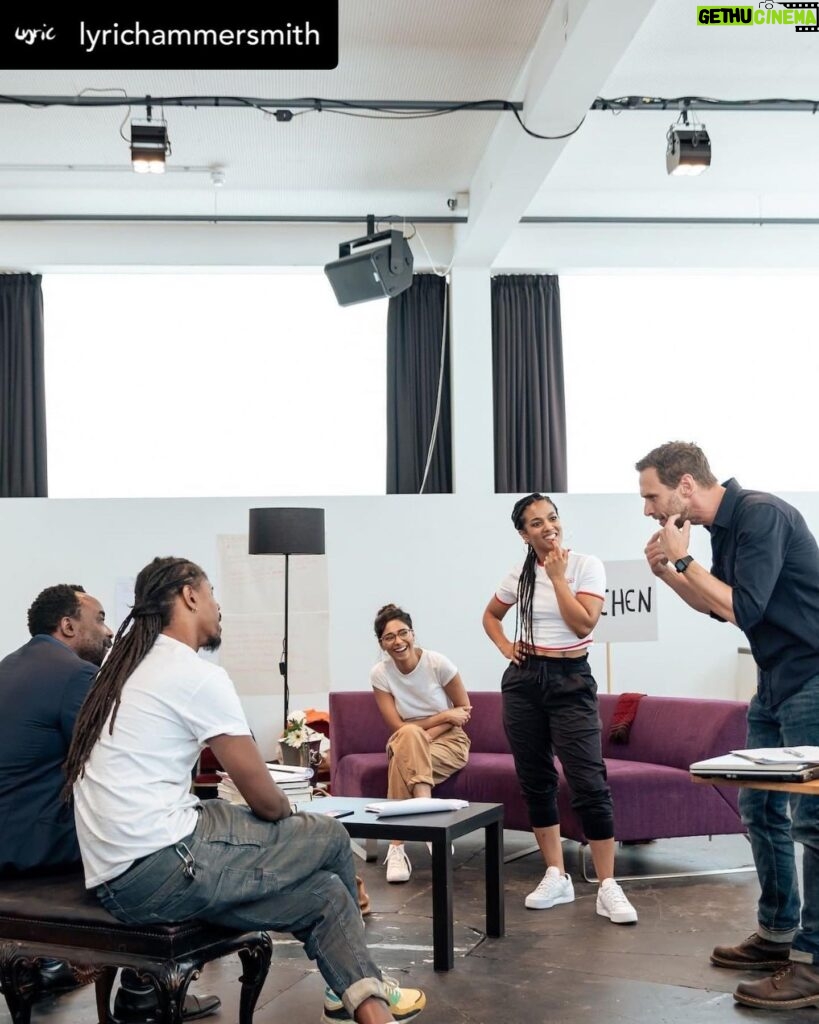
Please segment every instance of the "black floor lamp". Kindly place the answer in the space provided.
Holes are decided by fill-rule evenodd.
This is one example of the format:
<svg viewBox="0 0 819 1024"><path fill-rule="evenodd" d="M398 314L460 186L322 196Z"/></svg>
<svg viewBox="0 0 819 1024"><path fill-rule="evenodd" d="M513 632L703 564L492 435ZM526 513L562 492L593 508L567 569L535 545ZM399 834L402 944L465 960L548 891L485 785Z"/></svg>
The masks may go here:
<svg viewBox="0 0 819 1024"><path fill-rule="evenodd" d="M284 630L282 652L279 668L283 677L284 723L286 728L289 711L288 654L289 558L291 554L325 554L324 509L312 508L250 508L249 525L249 554L276 554L285 556L285 579Z"/></svg>

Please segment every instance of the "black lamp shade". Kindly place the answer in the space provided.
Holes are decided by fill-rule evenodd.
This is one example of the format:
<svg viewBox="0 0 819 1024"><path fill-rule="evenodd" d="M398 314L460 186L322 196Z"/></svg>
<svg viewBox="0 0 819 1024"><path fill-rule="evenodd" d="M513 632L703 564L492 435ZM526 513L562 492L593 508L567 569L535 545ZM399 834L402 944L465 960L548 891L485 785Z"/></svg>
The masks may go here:
<svg viewBox="0 0 819 1024"><path fill-rule="evenodd" d="M324 508L288 508L261 508L249 509L249 554L325 554Z"/></svg>

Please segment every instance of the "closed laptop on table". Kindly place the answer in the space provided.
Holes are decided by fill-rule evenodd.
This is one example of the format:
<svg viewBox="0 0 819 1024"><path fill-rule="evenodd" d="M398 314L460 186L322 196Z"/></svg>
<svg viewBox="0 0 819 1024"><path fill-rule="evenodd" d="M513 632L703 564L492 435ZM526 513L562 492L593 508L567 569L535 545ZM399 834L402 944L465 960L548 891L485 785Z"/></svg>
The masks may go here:
<svg viewBox="0 0 819 1024"><path fill-rule="evenodd" d="M692 775L705 778L722 778L732 780L795 782L808 781L819 778L819 765L805 761L786 763L757 763L734 754L728 754L693 763L689 770Z"/></svg>

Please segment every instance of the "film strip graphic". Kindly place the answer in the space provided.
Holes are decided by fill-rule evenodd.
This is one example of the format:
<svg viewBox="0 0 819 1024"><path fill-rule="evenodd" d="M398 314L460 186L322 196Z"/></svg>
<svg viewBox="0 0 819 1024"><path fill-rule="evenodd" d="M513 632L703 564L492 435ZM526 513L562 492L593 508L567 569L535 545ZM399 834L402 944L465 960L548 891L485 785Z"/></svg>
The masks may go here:
<svg viewBox="0 0 819 1024"><path fill-rule="evenodd" d="M813 10L817 24L809 25L795 25L795 32L809 32L816 33L819 29L819 0L813 0L813 2L782 2L778 0L778 6L791 10L803 10L808 9ZM768 3L765 3L764 7L768 7Z"/></svg>

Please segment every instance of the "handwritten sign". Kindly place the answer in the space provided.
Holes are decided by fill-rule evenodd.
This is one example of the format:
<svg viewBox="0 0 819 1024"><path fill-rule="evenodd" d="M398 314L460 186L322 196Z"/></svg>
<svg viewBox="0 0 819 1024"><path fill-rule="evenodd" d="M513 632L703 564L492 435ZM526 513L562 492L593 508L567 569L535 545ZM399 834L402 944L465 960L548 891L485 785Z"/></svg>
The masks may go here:
<svg viewBox="0 0 819 1024"><path fill-rule="evenodd" d="M648 641L657 639L657 617L656 600L659 581L651 572L644 560L614 561L605 563L607 586L602 614L594 633L596 642Z"/></svg>

